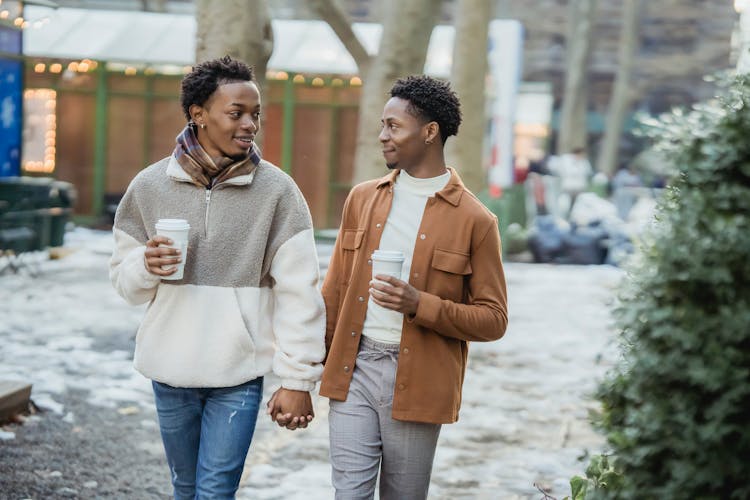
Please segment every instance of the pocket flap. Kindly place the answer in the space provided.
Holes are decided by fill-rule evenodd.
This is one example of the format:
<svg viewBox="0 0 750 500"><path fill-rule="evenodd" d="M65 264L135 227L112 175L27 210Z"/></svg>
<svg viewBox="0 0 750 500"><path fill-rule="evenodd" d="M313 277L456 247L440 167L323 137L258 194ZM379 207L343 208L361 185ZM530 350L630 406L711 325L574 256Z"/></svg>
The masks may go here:
<svg viewBox="0 0 750 500"><path fill-rule="evenodd" d="M363 238L364 234L364 230L352 229L349 230L345 229L342 232L341 244L343 249L348 250L354 250L358 249L361 245Z"/></svg>
<svg viewBox="0 0 750 500"><path fill-rule="evenodd" d="M434 251L431 266L436 269L454 274L467 275L472 273L469 255L462 253L436 248Z"/></svg>

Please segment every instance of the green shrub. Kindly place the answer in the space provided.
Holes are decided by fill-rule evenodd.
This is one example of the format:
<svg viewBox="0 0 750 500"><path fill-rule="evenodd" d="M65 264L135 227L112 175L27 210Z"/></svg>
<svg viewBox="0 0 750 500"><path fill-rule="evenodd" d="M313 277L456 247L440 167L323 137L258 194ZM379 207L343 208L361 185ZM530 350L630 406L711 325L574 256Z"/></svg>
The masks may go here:
<svg viewBox="0 0 750 500"><path fill-rule="evenodd" d="M562 500L583 500L590 499L598 495L602 495L609 491L622 489L623 479L618 462L605 455L596 455L591 458L589 465L586 470L586 477L575 476L570 480L571 490L571 496L567 496Z"/></svg>
<svg viewBox="0 0 750 500"><path fill-rule="evenodd" d="M624 341L623 359L599 387L598 396L604 407L600 423L625 479L619 488L598 490L585 498L634 499L750 499L750 281L750 79L743 77L726 86L725 97L696 107L688 113L675 112L653 126L651 135L657 139L656 148L681 172L659 207L658 219L628 277L615 316Z"/></svg>

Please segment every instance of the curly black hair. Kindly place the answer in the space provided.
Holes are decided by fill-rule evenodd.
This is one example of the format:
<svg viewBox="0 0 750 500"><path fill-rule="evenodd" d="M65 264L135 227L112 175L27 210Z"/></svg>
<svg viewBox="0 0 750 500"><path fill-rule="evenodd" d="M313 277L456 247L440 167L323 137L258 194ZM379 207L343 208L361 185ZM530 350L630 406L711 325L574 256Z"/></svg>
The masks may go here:
<svg viewBox="0 0 750 500"><path fill-rule="evenodd" d="M448 83L425 75L413 75L396 81L390 92L391 97L397 97L408 101L407 111L417 118L429 121L434 121L438 124L443 145L449 136L456 135L462 118L459 99Z"/></svg>
<svg viewBox="0 0 750 500"><path fill-rule="evenodd" d="M189 109L191 105L196 104L202 106L216 90L218 86L226 83L254 81L254 75L253 68L241 61L234 59L227 55L221 58L205 61L194 66L191 72L185 75L182 81L180 98L182 107L187 120L191 120Z"/></svg>

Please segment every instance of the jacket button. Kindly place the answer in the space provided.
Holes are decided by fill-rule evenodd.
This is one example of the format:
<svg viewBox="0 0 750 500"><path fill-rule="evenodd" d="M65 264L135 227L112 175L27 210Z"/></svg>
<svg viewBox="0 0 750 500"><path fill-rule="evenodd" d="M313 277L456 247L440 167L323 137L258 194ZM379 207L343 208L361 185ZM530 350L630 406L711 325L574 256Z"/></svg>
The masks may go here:
<svg viewBox="0 0 750 500"><path fill-rule="evenodd" d="M348 365L343 367L344 372L349 372L349 368L350 369Z"/></svg>
<svg viewBox="0 0 750 500"><path fill-rule="evenodd" d="M357 333L354 331L352 331L351 334L352 337L356 337Z"/></svg>
<svg viewBox="0 0 750 500"><path fill-rule="evenodd" d="M417 272L415 272L414 275L415 278L418 278L419 277L419 273Z"/></svg>
<svg viewBox="0 0 750 500"><path fill-rule="evenodd" d="M376 226L376 228L381 228L381 223L377 223Z"/></svg>
<svg viewBox="0 0 750 500"><path fill-rule="evenodd" d="M403 352L404 354L408 354L409 352L409 348L405 347L404 349L403 347Z"/></svg>
<svg viewBox="0 0 750 500"><path fill-rule="evenodd" d="M358 299L359 302L363 302L364 300L365 299L361 296L359 296Z"/></svg>
<svg viewBox="0 0 750 500"><path fill-rule="evenodd" d="M405 384L401 383L397 385L399 390L404 390L405 388Z"/></svg>
<svg viewBox="0 0 750 500"><path fill-rule="evenodd" d="M369 266L370 265L372 264L372 260L370 259L369 258L367 262Z"/></svg>
<svg viewBox="0 0 750 500"><path fill-rule="evenodd" d="M420 239L422 240L426 239L426 235L423 233L424 234L420 234Z"/></svg>

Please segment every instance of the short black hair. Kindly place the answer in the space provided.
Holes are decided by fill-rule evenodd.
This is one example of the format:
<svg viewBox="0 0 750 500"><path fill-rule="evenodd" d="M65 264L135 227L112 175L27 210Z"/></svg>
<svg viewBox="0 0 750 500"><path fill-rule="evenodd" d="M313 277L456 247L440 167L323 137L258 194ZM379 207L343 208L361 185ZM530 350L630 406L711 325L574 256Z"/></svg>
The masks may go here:
<svg viewBox="0 0 750 500"><path fill-rule="evenodd" d="M413 75L396 81L390 92L391 97L397 97L408 101L407 111L414 116L425 120L438 122L441 138L444 145L449 136L456 135L462 118L459 99L448 83L425 75Z"/></svg>
<svg viewBox="0 0 750 500"><path fill-rule="evenodd" d="M234 59L227 55L221 58L206 61L195 65L190 73L186 74L181 83L181 94L180 98L182 107L187 120L191 120L189 109L192 104L203 106L220 85L227 83L254 81L254 69L242 61Z"/></svg>

